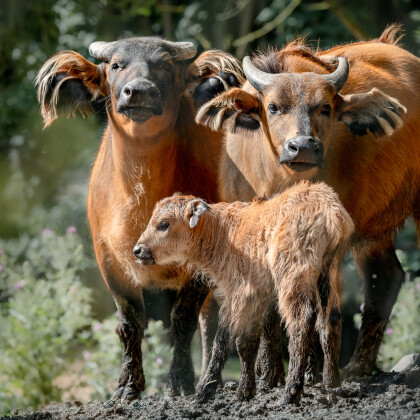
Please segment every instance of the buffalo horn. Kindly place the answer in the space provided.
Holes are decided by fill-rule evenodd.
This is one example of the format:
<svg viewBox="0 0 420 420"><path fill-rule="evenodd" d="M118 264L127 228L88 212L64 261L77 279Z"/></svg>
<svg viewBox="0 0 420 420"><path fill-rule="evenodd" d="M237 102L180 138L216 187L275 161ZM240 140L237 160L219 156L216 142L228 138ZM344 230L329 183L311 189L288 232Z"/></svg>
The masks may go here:
<svg viewBox="0 0 420 420"><path fill-rule="evenodd" d="M193 43L189 42L171 42L171 46L175 51L175 57L174 57L176 61L180 61L187 60L192 58L196 55L197 51L196 47Z"/></svg>
<svg viewBox="0 0 420 420"><path fill-rule="evenodd" d="M246 77L249 82L255 89L261 93L264 88L275 81L278 75L276 74L267 73L259 69L253 65L249 56L246 56L243 60L243 70Z"/></svg>
<svg viewBox="0 0 420 420"><path fill-rule="evenodd" d="M338 66L336 70L332 73L323 76L325 80L326 80L334 86L336 93L338 93L344 86L347 80L349 73L349 66L347 60L343 57L338 57Z"/></svg>
<svg viewBox="0 0 420 420"><path fill-rule="evenodd" d="M110 42L98 41L97 42L93 42L89 47L89 52L92 57L105 61L110 59L110 48L113 43L114 42Z"/></svg>

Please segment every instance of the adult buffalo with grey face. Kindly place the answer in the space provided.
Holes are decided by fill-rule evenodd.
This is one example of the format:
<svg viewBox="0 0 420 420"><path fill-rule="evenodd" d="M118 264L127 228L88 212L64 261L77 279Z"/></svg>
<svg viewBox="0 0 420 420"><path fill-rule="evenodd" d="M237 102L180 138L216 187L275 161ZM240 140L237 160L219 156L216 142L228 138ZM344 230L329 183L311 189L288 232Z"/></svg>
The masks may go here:
<svg viewBox="0 0 420 420"><path fill-rule="evenodd" d="M212 202L217 200L216 175L220 151L221 135L194 123L195 104L201 104L223 90L231 83L236 84L241 80L241 69L236 59L220 51L208 51L192 61L197 52L194 44L187 42L170 42L156 37L127 38L114 42L94 42L89 49L91 55L103 62L97 66L72 50L60 52L45 63L37 77L38 95L45 124L50 125L60 110L66 114L74 114L77 109L84 113L90 108L92 99L105 98L109 122L92 171L88 200L88 216L97 260L105 281L117 305L120 319L117 331L123 346L123 362L115 398L129 401L139 397L145 386L142 362L141 344L145 323L145 311L141 288L168 288L178 290L178 295L172 314L172 332L174 340L174 355L170 370L167 391L169 395L189 394L194 392L194 373L190 351L191 340L197 325L200 310L209 293L208 286L183 266L146 266L137 263L132 251L139 235L145 228L156 202L178 191L189 192L203 197ZM213 305L207 300L207 312L202 313L203 330L208 334L213 330L206 324ZM204 334L203 363L207 362L207 348L211 335Z"/></svg>
<svg viewBox="0 0 420 420"><path fill-rule="evenodd" d="M397 27L390 27L376 40L340 46L324 52L317 52L297 41L278 51L271 50L252 59L244 58L243 68L248 80L241 88L234 88L216 97L201 108L197 116L197 121L214 129L224 131L226 146L223 151L219 178L221 197L225 201L249 200L256 196L268 195L281 191L302 179L326 182L334 188L355 222L356 234L353 253L356 264L365 283L365 300L361 329L355 351L345 373L359 375L370 374L374 366L384 330L405 275L396 257L392 236L401 226L411 214L420 229L420 100L420 60L398 46Z"/></svg>

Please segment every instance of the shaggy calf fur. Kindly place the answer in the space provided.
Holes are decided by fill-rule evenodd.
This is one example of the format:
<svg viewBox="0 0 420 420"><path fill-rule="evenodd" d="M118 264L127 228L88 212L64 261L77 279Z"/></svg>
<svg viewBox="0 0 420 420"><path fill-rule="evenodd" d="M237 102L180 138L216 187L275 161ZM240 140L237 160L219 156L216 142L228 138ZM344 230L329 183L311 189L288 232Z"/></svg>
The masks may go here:
<svg viewBox="0 0 420 420"><path fill-rule="evenodd" d="M237 394L240 399L250 399L255 393L254 368L262 321L270 304L276 300L290 337L289 349L290 355L289 373L283 402L298 402L303 389L304 375L311 337L315 330L319 333L324 354L324 386L340 385L338 358L341 329L341 279L330 284L328 273L330 265L341 261L354 229L352 220L331 188L322 183L316 184L303 182L270 199L256 199L251 203L236 202L232 204L222 203L208 205L201 199L176 194L157 203L150 221L133 251L142 264L151 264L188 263L211 278L221 299L221 327L218 333L219 344L225 342L222 353L220 345L215 345L202 390L205 394L207 385L214 389L218 371L222 368L228 353L230 337L237 337L238 350L241 360L241 378Z"/></svg>

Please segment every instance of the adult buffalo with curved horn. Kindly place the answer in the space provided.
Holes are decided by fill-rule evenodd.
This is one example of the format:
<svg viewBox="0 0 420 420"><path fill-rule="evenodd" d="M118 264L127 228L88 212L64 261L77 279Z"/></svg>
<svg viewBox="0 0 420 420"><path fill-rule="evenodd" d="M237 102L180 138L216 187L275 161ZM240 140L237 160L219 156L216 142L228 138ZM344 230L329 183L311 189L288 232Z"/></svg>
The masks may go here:
<svg viewBox="0 0 420 420"><path fill-rule="evenodd" d="M359 337L353 357L345 370L345 374L358 375L371 374L387 322L404 278L404 272L395 254L393 235L411 214L420 231L420 59L398 46L398 26L393 26L386 29L379 39L340 46L321 52L312 50L300 41L296 41L281 50L272 50L244 60L243 67L248 80L241 88L233 88L219 95L199 109L196 120L212 129L225 131L225 142L219 175L221 198L225 201L248 201L257 196L270 195L284 190L302 179L325 182L334 187L345 207L354 220L356 228L353 250L354 259L365 284L365 300ZM328 277L319 280L319 286L328 294ZM330 271L330 276L340 276L339 264L335 264Z"/></svg>
<svg viewBox="0 0 420 420"><path fill-rule="evenodd" d="M141 347L145 322L145 310L142 294L142 288L177 289L178 295L173 308L171 329L174 341L174 354L170 370L167 391L169 395L194 394L194 373L190 351L191 339L196 328L200 310L209 292L208 286L196 275L185 267L173 266L146 266L138 264L132 252L132 248L149 220L155 203L161 199L178 191L189 192L204 197L211 202L217 201L216 179L221 135L194 123L195 104L201 104L233 83L237 85L243 76L238 61L230 55L215 50L204 53L195 60L196 48L191 42L171 42L155 37L137 37L111 42L94 42L89 49L91 56L104 61L96 66L74 51L63 51L50 58L41 69L36 80L41 110L46 126L52 123L60 112L68 115L89 110L92 100L104 97L109 121L91 175L88 199L88 216L96 256L101 272L118 308L119 320L117 331L123 346L122 366L115 398L128 401L138 398L145 387ZM200 320L204 325L203 362L205 366L212 328L208 325L208 312L203 312Z"/></svg>

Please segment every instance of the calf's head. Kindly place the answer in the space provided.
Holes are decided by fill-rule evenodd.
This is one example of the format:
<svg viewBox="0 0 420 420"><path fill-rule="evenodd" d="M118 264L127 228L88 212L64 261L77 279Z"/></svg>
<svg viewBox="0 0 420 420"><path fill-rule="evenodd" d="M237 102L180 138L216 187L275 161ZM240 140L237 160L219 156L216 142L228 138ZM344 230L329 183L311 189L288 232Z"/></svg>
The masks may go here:
<svg viewBox="0 0 420 420"><path fill-rule="evenodd" d="M189 60L196 55L196 48L191 42L170 42L156 37L135 37L112 42L93 42L89 48L90 55L104 62L98 65L87 60L78 53L71 51L62 51L46 62L40 71L36 80L38 87L38 97L41 104L41 111L47 126L57 117L58 97L66 108L66 113L74 113L78 108L83 112L90 104L91 100L103 96L106 101L107 110L110 117L119 120L121 124L131 122L141 125L154 117L159 118L159 123L166 125L176 117L181 95L185 82L185 70Z"/></svg>
<svg viewBox="0 0 420 420"><path fill-rule="evenodd" d="M203 200L190 196L182 196L176 193L174 196L164 199L156 204L151 218L145 230L140 237L133 250L135 257L144 265L180 263L181 264L187 261L193 246L193 236L197 226L204 213L208 212L210 208Z"/></svg>
<svg viewBox="0 0 420 420"><path fill-rule="evenodd" d="M320 74L315 72L281 73L268 73L255 66L249 57L244 58L243 69L248 81L242 88L234 88L216 97L201 108L197 115L197 122L210 127L215 130L225 130L226 135L243 133L244 136L260 130L259 137L267 141L272 152L280 165L287 168L290 175L308 171L310 177L323 164L330 141L334 141L334 130L331 126L337 121L342 121L353 134L360 136L370 133L378 137L392 134L394 130L402 125L401 115L407 111L397 100L388 96L376 88L367 93L344 95L339 93L346 83L349 73L349 66L345 58L339 56L337 70L327 74Z"/></svg>

